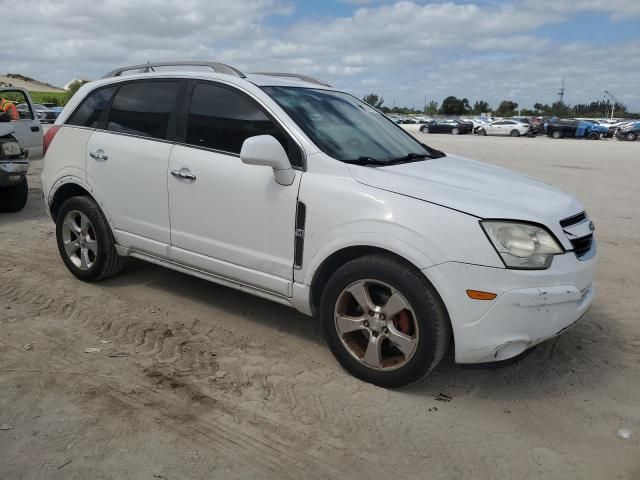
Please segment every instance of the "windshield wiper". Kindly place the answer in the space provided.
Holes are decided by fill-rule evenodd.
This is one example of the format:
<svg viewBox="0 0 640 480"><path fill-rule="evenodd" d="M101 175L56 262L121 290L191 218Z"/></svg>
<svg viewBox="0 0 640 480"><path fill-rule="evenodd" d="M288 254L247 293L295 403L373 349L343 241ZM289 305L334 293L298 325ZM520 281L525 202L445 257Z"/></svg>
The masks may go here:
<svg viewBox="0 0 640 480"><path fill-rule="evenodd" d="M356 159L343 160L344 163L359 165L364 166L382 166L389 165L389 162L376 159L372 157L366 156L361 156Z"/></svg>

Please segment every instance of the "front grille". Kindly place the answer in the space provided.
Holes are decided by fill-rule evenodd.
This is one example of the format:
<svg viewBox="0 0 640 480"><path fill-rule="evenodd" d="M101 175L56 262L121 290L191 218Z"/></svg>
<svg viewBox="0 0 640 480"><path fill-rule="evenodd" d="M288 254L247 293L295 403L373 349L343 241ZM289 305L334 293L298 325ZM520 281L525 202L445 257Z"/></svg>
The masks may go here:
<svg viewBox="0 0 640 480"><path fill-rule="evenodd" d="M571 240L571 244L573 245L574 251L577 257L580 258L589 252L591 248L593 240L593 234L583 237Z"/></svg>
<svg viewBox="0 0 640 480"><path fill-rule="evenodd" d="M586 220L587 219L586 212L582 212L580 213L564 219L560 221L560 224L563 228L578 224Z"/></svg>
<svg viewBox="0 0 640 480"><path fill-rule="evenodd" d="M582 212L564 219L559 222L571 244L574 252L578 259L583 260L591 257L591 253L595 247L594 242L593 225L588 218L586 212Z"/></svg>

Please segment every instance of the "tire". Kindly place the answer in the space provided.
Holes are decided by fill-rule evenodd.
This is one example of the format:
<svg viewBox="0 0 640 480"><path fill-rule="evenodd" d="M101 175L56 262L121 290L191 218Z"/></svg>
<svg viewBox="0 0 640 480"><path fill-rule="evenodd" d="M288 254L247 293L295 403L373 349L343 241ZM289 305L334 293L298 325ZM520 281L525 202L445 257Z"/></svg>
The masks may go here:
<svg viewBox="0 0 640 480"><path fill-rule="evenodd" d="M0 188L0 212L8 213L17 212L23 209L26 205L28 198L28 182L25 176L19 183L11 186Z"/></svg>
<svg viewBox="0 0 640 480"><path fill-rule="evenodd" d="M484 136L488 135L487 134L486 130L484 128L480 128L478 131L478 134Z"/></svg>
<svg viewBox="0 0 640 480"><path fill-rule="evenodd" d="M453 128L451 131L452 134L454 135L458 135L460 132L461 131L457 128Z"/></svg>
<svg viewBox="0 0 640 480"><path fill-rule="evenodd" d="M520 136L520 132L516 129L514 129L510 132L510 136L513 137L518 137Z"/></svg>
<svg viewBox="0 0 640 480"><path fill-rule="evenodd" d="M626 134L625 139L628 141L635 141L637 138L637 134L633 132L629 132L631 133Z"/></svg>
<svg viewBox="0 0 640 480"><path fill-rule="evenodd" d="M66 200L59 209L56 220L56 233L58 249L65 265L73 275L82 280L89 282L102 280L115 275L122 269L125 259L117 254L114 237L103 214L93 199L85 196L78 196ZM85 218L88 223L84 223Z"/></svg>
<svg viewBox="0 0 640 480"><path fill-rule="evenodd" d="M322 293L319 312L326 340L332 352L341 365L354 376L364 381L386 388L396 388L416 382L426 377L441 360L449 344L451 335L448 314L438 294L421 272L385 254L375 254L358 258L343 265L331 276ZM362 290L363 284L378 312L371 317L350 292ZM379 361L367 362L368 348L375 340L381 345L377 355L372 356ZM405 339L399 343L412 350L405 355L395 346L400 339ZM339 319L340 312L348 325L347 329L341 328ZM352 331L348 330L354 320L358 326ZM344 308L355 308L353 312L343 312ZM382 314L393 311L398 313L390 313L388 320ZM393 294L396 301L386 303ZM404 308L397 305L409 306Z"/></svg>
<svg viewBox="0 0 640 480"><path fill-rule="evenodd" d="M426 134L430 133L429 128L430 127L422 127L421 130L421 132Z"/></svg>
<svg viewBox="0 0 640 480"><path fill-rule="evenodd" d="M562 137L562 132L559 130L554 130L552 133L552 138L557 139L563 138Z"/></svg>
<svg viewBox="0 0 640 480"><path fill-rule="evenodd" d="M587 137L588 139L593 140L598 140L600 139L600 135L596 132L590 132Z"/></svg>

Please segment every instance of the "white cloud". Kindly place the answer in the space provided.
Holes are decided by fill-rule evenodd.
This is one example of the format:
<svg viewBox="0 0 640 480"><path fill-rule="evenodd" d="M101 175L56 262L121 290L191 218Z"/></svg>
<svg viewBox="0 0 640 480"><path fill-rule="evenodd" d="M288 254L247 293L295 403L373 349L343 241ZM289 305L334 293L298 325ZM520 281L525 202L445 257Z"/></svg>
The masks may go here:
<svg viewBox="0 0 640 480"><path fill-rule="evenodd" d="M567 99L576 102L599 98L606 87L634 108L640 110L636 81L640 72L640 40L626 43L623 48L613 45L560 44L535 34L537 27L559 24L581 11L596 11L615 21L640 15L640 0L576 0L570 3L556 0L525 0L501 4L382 2L362 0L346 0L361 6L351 16L319 19L295 17L295 6L290 0L236 0L222 3L205 0L148 0L140 3L127 0L104 0L90 6L83 0L0 0L0 5L11 5L11 22L4 22L0 68L62 85L72 77L97 77L116 66L168 59L213 59L229 63L247 71L290 70L315 75L360 95L374 89L389 100L397 96L397 104L421 105L424 98L440 100L450 94L497 102L509 95L523 105L553 101L563 75L567 78ZM275 17L286 18L287 28L275 28L270 20Z"/></svg>

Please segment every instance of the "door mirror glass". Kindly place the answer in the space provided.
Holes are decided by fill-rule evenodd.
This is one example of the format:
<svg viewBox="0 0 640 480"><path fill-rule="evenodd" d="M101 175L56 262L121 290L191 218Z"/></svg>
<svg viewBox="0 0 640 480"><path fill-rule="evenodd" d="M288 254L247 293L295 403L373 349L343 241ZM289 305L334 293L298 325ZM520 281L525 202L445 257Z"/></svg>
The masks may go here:
<svg viewBox="0 0 640 480"><path fill-rule="evenodd" d="M24 93L19 90L2 90L0 93L0 113L5 113L9 115L11 121L28 120L34 120L34 113L31 108Z"/></svg>
<svg viewBox="0 0 640 480"><path fill-rule="evenodd" d="M246 164L251 165L267 166L272 168L277 182L282 185L290 185L293 181L295 177L295 173L292 168L286 153L280 142L270 135L261 135L248 138L243 142L240 153L241 161Z"/></svg>

